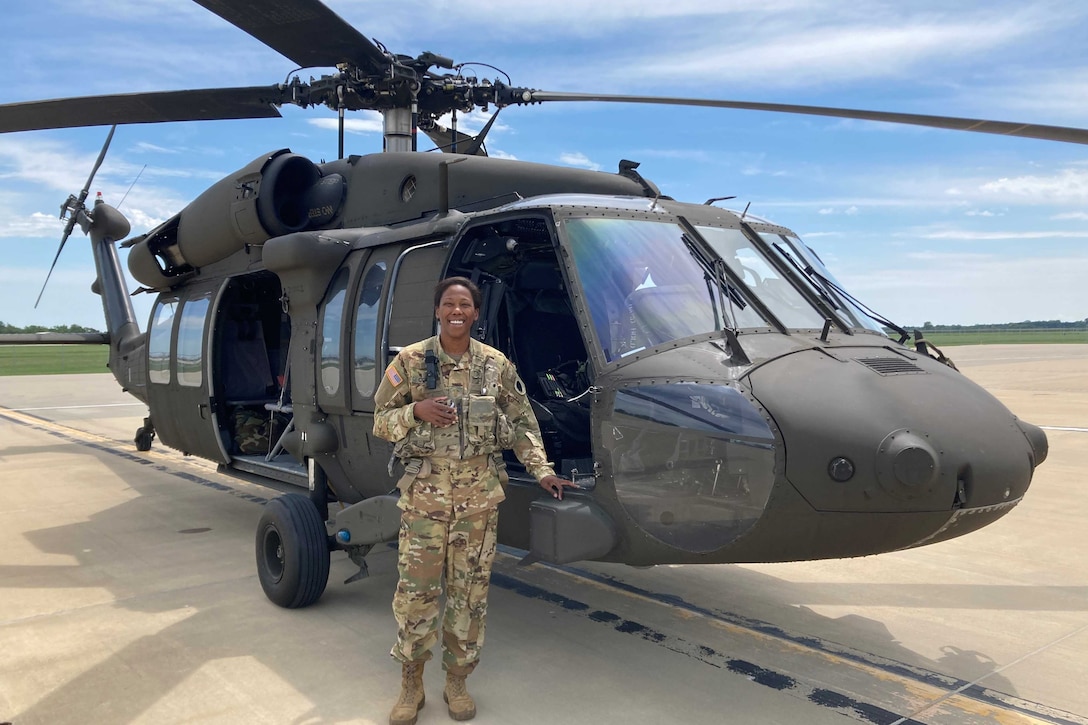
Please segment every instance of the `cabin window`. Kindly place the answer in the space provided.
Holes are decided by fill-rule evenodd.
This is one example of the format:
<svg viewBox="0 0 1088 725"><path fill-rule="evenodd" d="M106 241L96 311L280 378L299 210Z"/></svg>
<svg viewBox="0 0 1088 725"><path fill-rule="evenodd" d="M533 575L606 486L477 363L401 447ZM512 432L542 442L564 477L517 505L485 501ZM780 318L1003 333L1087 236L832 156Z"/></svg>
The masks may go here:
<svg viewBox="0 0 1088 725"><path fill-rule="evenodd" d="M180 386L199 387L203 381L202 373L203 367L203 335L205 320L210 304L210 291L204 297L190 300L183 305L178 330L177 355L177 379Z"/></svg>
<svg viewBox="0 0 1088 725"><path fill-rule="evenodd" d="M354 337L353 377L356 390L361 396L370 396L376 387L377 373L376 354L379 307L386 277L386 262L378 261L369 267L359 288L359 295L356 310Z"/></svg>
<svg viewBox="0 0 1088 725"><path fill-rule="evenodd" d="M348 279L348 271L345 267L337 274L330 288L321 326L321 335L320 378L324 392L330 395L335 395L340 391L342 325Z"/></svg>
<svg viewBox="0 0 1088 725"><path fill-rule="evenodd" d="M160 298L154 310L148 342L148 378L151 383L166 384L170 383L170 350L173 324L178 302L177 296L167 298Z"/></svg>

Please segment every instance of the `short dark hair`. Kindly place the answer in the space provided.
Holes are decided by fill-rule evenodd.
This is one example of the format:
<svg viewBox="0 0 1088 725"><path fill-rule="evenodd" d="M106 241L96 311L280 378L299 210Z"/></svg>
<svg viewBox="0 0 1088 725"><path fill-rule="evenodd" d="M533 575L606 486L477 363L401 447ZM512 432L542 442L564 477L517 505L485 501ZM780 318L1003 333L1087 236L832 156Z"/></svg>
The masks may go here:
<svg viewBox="0 0 1088 725"><path fill-rule="evenodd" d="M449 288L455 286L463 286L468 290L472 299L475 308L478 309L482 306L482 294L477 285L467 278L460 276L454 276L442 280L436 285L434 295L434 306L436 309L440 306L442 297Z"/></svg>

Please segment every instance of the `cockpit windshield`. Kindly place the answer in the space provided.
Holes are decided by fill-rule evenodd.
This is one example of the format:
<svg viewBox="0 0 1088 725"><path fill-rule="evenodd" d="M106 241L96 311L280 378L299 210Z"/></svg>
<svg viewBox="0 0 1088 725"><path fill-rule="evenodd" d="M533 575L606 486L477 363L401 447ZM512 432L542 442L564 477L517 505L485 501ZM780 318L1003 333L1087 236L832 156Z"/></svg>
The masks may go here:
<svg viewBox="0 0 1088 725"><path fill-rule="evenodd" d="M573 217L562 222L598 339L608 362L670 341L724 329L773 329L776 323L787 329L821 329L826 314L784 276L760 247L737 228L696 226L697 235L690 235L676 222L640 219ZM761 310L771 313L772 321Z"/></svg>
<svg viewBox="0 0 1088 725"><path fill-rule="evenodd" d="M759 232L761 238L789 263L797 269L801 277L807 280L813 288L843 319L849 326L873 331L884 334L884 327L872 317L846 293L816 253L799 238L791 236L782 236L768 232Z"/></svg>
<svg viewBox="0 0 1088 725"><path fill-rule="evenodd" d="M610 361L665 342L730 327L765 328L771 326L739 291L730 286L727 293L720 289L711 268L696 259L683 229L673 222L608 218L573 218L564 223L577 272L584 290L595 329L606 359Z"/></svg>
<svg viewBox="0 0 1088 725"><path fill-rule="evenodd" d="M813 306L793 285L789 280L783 278L741 230L730 228L700 226L696 229L709 243L715 253L725 261L745 284L767 307L784 327L794 329L820 329L825 321L824 314Z"/></svg>

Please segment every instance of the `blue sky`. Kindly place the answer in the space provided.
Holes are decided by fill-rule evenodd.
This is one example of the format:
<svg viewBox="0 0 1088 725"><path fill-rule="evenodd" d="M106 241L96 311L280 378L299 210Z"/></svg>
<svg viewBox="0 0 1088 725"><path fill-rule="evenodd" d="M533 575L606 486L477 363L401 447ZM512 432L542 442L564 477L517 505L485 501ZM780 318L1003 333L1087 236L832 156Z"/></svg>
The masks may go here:
<svg viewBox="0 0 1088 725"><path fill-rule="evenodd" d="M1088 146L829 119L727 110L579 103L505 109L488 139L491 155L614 171L620 158L641 161L640 171L673 197L699 203L710 197L737 195L732 204L792 228L817 250L848 289L879 312L905 325L1088 318ZM327 5L362 32L401 54L431 51L463 61L487 62L510 74L515 84L556 91L656 94L847 107L1088 127L1088 5L1078 0L1019 2L828 0L740 0L602 3L598 0L440 1L328 0ZM187 0L110 0L104 3L40 0L13 4L5 13L0 103L95 94L273 84L295 68L289 60ZM38 309L32 307L60 239L59 204L83 186L108 128L0 134L0 320L15 324L103 324L99 300L88 290L95 276L85 237L71 237ZM122 126L92 188L116 206L139 175L121 207L139 234L172 215L214 181L268 151L286 147L317 160L336 156L335 116L330 110L286 108L283 119ZM363 113L352 118L347 151L360 154L381 151L380 119ZM137 313L145 318L151 299L139 295ZM479 77L498 75L480 66Z"/></svg>

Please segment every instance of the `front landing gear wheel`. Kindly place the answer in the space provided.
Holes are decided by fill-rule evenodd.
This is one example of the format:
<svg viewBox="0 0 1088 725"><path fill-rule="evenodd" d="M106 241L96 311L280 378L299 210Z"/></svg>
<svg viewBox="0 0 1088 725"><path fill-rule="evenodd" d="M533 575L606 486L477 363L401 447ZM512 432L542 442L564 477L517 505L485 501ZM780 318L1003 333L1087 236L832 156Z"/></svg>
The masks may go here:
<svg viewBox="0 0 1088 725"><path fill-rule="evenodd" d="M287 608L302 608L314 603L320 598L327 584L330 566L330 553L325 525L312 502L307 497L297 494L287 494L268 502L260 519L256 536L256 557L259 579L266 596L277 605Z"/></svg>
<svg viewBox="0 0 1088 725"><path fill-rule="evenodd" d="M135 435L134 442L138 451L145 452L150 450L155 436L155 431L150 417L144 419L144 425L137 430Z"/></svg>
<svg viewBox="0 0 1088 725"><path fill-rule="evenodd" d="M134 439L137 451L143 452L150 451L154 437L154 432L141 428L137 432Z"/></svg>

